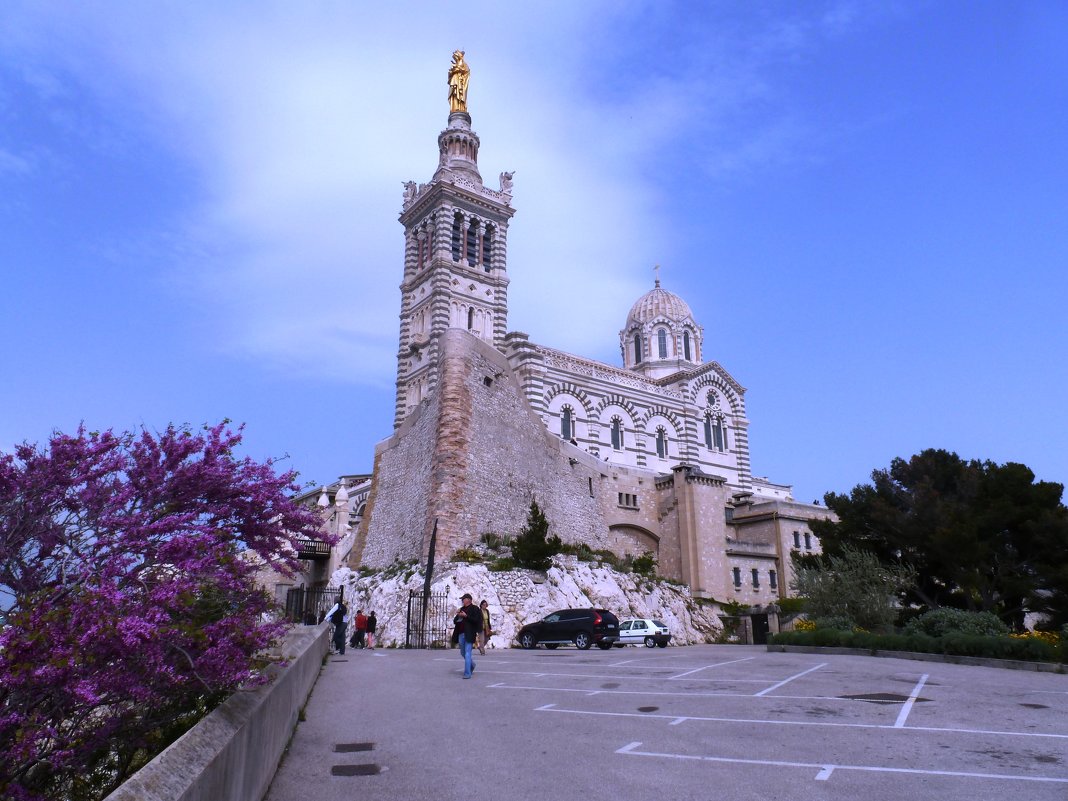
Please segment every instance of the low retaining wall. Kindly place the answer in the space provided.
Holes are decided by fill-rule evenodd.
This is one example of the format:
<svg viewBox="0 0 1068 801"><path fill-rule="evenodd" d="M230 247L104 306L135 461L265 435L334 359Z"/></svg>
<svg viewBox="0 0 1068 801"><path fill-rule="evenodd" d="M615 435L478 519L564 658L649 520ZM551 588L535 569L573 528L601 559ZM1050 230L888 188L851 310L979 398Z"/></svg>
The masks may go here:
<svg viewBox="0 0 1068 801"><path fill-rule="evenodd" d="M273 668L272 681L266 685L234 694L106 798L107 801L260 801L265 795L297 722L299 712L306 702L317 679L329 646L328 625L294 628L277 650L288 663L285 668Z"/></svg>
<svg viewBox="0 0 1068 801"><path fill-rule="evenodd" d="M1066 673L1066 666L1053 663L1023 661L918 652L908 652L840 647L807 646L768 644L767 651L774 652L870 656L886 658L895 658L976 666L981 666L1037 672Z"/></svg>

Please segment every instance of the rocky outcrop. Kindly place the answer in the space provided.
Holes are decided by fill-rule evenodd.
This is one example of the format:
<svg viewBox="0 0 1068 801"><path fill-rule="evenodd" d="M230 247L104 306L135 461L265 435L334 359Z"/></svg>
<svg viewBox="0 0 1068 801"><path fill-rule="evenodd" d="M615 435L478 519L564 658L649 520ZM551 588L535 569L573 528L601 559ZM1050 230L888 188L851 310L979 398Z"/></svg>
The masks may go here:
<svg viewBox="0 0 1068 801"><path fill-rule="evenodd" d="M712 642L721 631L721 622L711 606L695 602L687 587L631 573L622 573L597 562L580 562L575 556L557 555L548 573L525 570L495 572L480 564L448 563L437 566L431 587L433 592L447 594L449 608L460 607L462 594L469 591L477 602L487 599L495 633L490 645L500 648L513 646L516 633L524 625L555 610L570 607L608 608L619 617L648 617L661 619L671 630L673 644L683 645ZM364 576L344 567L334 573L332 585L345 588L345 596L352 610L376 611L378 622L378 643L385 647L404 646L407 617L407 603L410 590L422 591L425 576L414 566L397 565L385 571Z"/></svg>

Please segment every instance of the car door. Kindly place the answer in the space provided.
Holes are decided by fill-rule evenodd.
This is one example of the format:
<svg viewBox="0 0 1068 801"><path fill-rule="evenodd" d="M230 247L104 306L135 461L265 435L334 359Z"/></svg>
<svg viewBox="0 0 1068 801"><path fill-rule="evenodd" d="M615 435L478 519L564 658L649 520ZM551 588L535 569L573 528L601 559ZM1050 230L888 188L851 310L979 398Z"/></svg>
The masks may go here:
<svg viewBox="0 0 1068 801"><path fill-rule="evenodd" d="M546 616L541 622L539 634L539 641L551 641L559 639L561 613L557 612Z"/></svg>
<svg viewBox="0 0 1068 801"><path fill-rule="evenodd" d="M628 620L621 623L619 629L619 642L625 644L629 642L630 631L632 623L633 622Z"/></svg>
<svg viewBox="0 0 1068 801"><path fill-rule="evenodd" d="M649 633L646 620L636 620L632 623L630 643L640 644L644 642L645 636Z"/></svg>

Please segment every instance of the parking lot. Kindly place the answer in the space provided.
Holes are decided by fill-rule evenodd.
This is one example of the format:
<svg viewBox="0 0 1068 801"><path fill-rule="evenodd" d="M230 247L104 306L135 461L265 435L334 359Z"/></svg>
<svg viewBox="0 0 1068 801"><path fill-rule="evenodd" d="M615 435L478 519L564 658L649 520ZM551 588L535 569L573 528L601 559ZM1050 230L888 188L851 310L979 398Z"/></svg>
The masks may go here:
<svg viewBox="0 0 1068 801"><path fill-rule="evenodd" d="M1068 799L1068 676L869 657L769 653L761 647L700 646L662 649L491 651L479 658L473 681L461 681L458 651L353 651L328 663L268 798L469 799L520 797L643 799L862 799L875 801L924 796L939 799Z"/></svg>

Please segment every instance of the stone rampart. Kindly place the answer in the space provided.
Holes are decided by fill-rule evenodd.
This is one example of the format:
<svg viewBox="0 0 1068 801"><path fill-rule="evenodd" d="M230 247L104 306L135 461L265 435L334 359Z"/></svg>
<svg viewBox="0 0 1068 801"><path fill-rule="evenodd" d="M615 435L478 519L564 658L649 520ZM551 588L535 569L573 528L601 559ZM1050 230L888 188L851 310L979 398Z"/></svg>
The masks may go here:
<svg viewBox="0 0 1068 801"><path fill-rule="evenodd" d="M265 795L298 720L298 713L305 703L318 676L328 649L328 625L295 629L281 645L279 656L287 661L287 667L275 669L272 683L246 691L238 691L107 797L107 801L260 801Z"/></svg>

